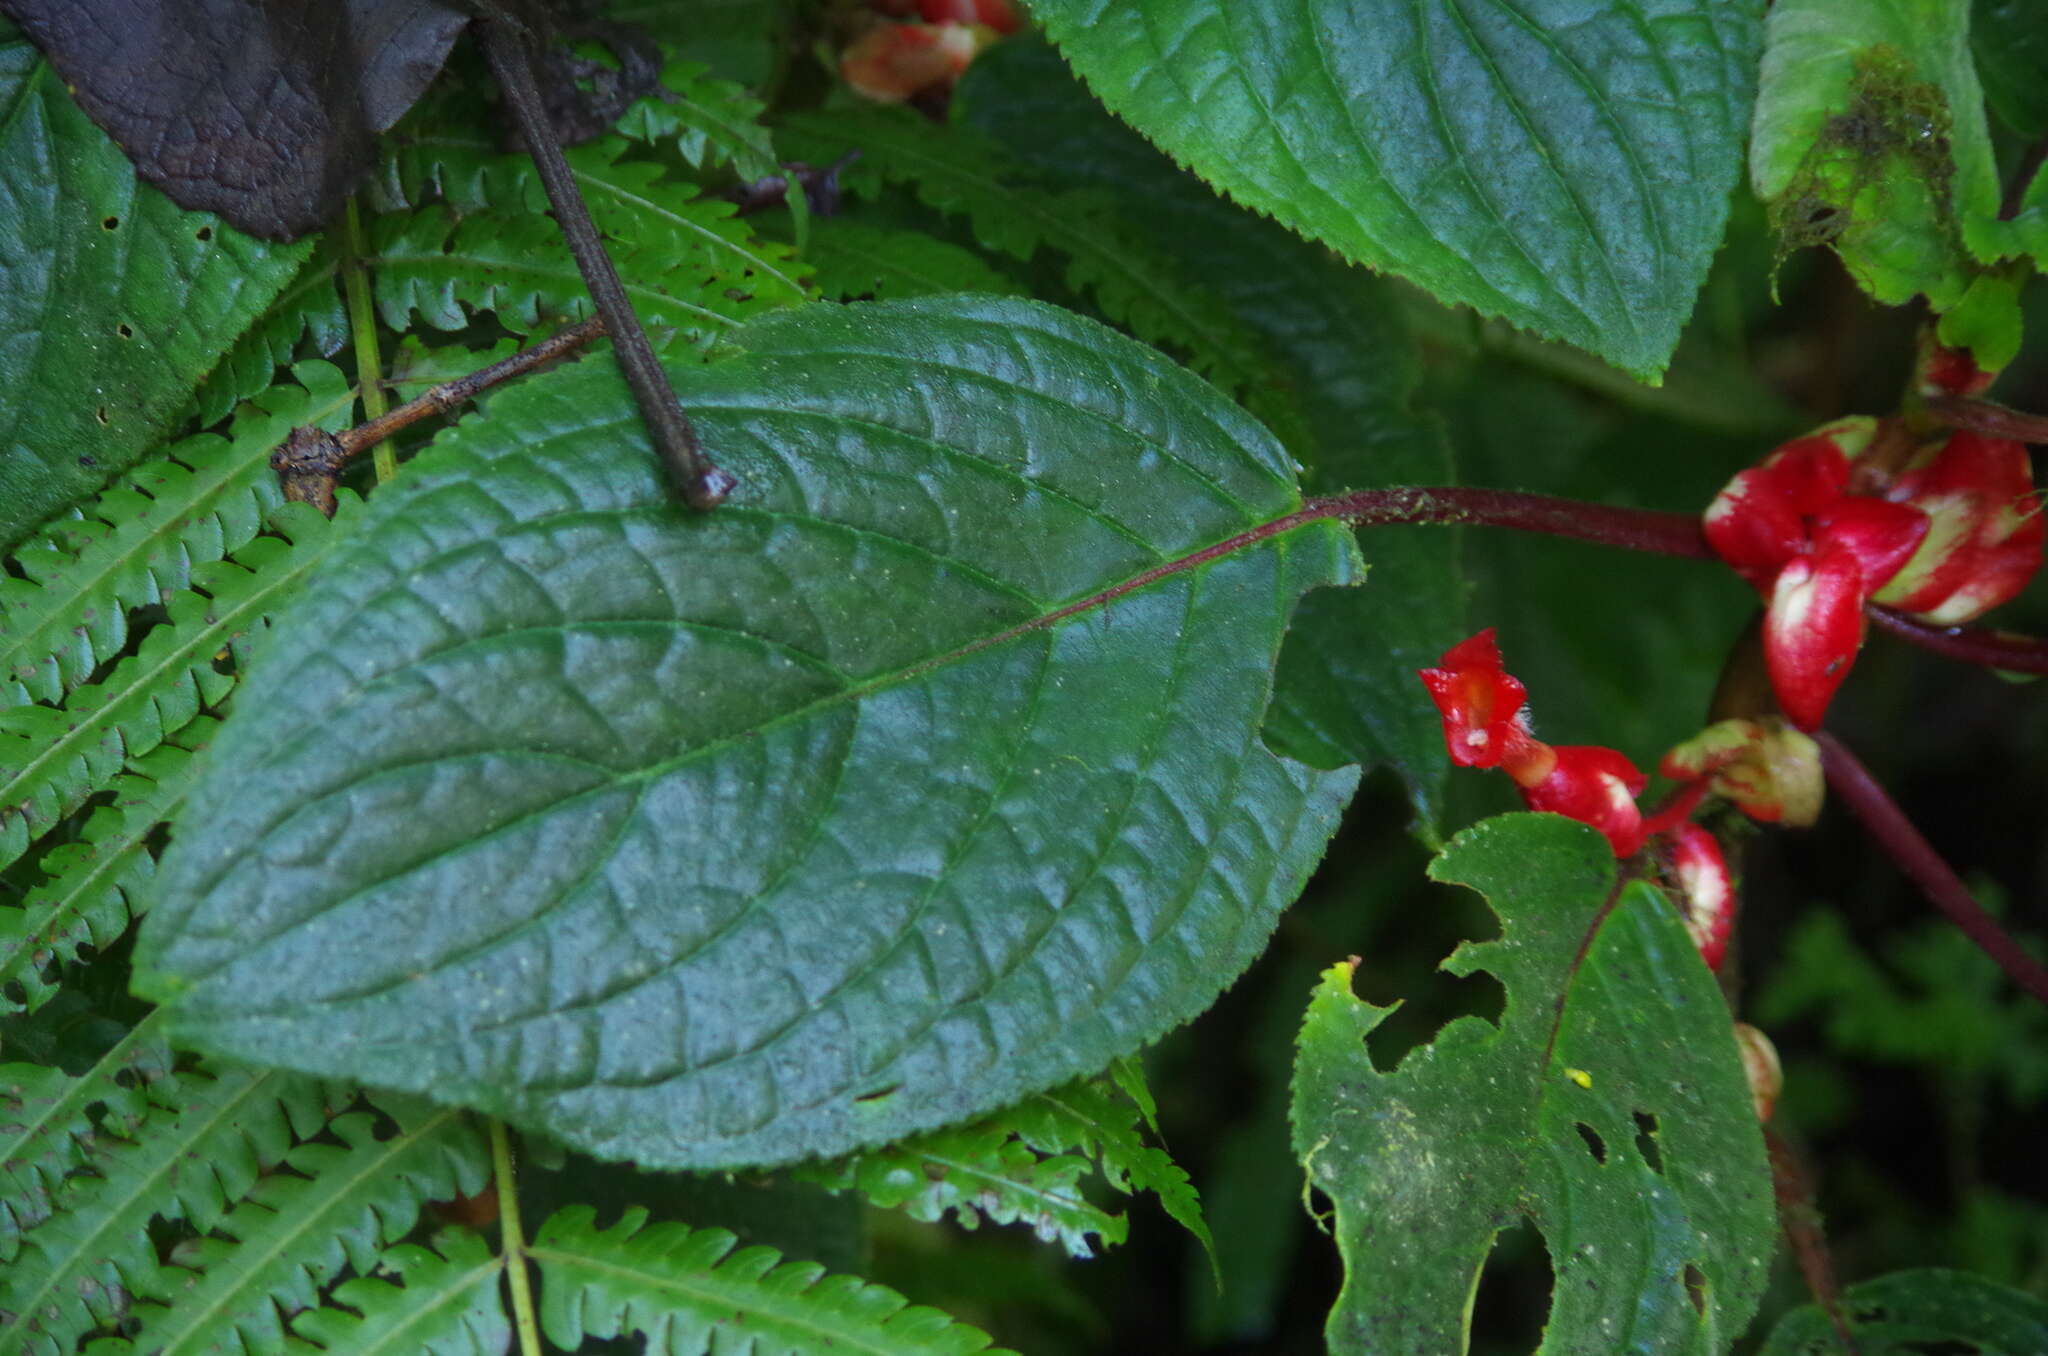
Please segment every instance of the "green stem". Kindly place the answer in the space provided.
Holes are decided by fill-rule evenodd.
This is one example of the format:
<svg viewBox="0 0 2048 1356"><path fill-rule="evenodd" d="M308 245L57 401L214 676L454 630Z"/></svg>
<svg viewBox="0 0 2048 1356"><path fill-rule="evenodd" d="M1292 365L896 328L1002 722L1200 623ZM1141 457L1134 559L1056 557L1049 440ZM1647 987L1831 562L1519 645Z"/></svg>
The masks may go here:
<svg viewBox="0 0 2048 1356"><path fill-rule="evenodd" d="M499 1208L502 1250L505 1258L515 1325L521 1356L542 1356L542 1347L534 1304L508 1134L502 1121L492 1117L488 1123Z"/></svg>
<svg viewBox="0 0 2048 1356"><path fill-rule="evenodd" d="M362 261L366 250L356 198L350 196L345 208L342 270L357 361L359 389L366 423L381 419L387 408L381 378L382 371L375 316L367 273ZM379 442L373 449L373 464L378 484L390 482L398 472L395 450L387 443Z"/></svg>

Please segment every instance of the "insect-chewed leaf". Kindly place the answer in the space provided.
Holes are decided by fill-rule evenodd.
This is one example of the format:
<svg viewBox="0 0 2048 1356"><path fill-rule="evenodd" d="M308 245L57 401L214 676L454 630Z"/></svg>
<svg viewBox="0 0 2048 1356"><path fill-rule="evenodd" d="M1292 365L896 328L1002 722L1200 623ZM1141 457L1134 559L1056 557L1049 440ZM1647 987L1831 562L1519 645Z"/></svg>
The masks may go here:
<svg viewBox="0 0 2048 1356"><path fill-rule="evenodd" d="M1499 939L1462 946L1443 967L1458 976L1490 971L1506 990L1500 1023L1459 1016L1387 1074L1375 1069L1362 1039L1390 1012L1353 997L1350 964L1331 968L1314 995L1302 1030L1293 1091L1294 1145L1314 1185L1330 1198L1348 1279L1327 1324L1332 1353L1464 1351L1474 1289L1498 1233L1524 1215L1542 1231L1556 1279L1541 1352L1721 1353L1749 1320L1761 1295L1776 1232L1771 1177L1724 1002L1676 915L1650 886L1637 882L1615 894L1612 852L1593 831L1552 815L1507 815L1460 834L1431 867L1433 877L1479 888L1502 919Z"/></svg>
<svg viewBox="0 0 2048 1356"><path fill-rule="evenodd" d="M592 361L501 395L378 501L264 652L192 791L138 955L138 980L193 1045L470 1103L601 1154L672 1167L762 1163L842 1151L988 1110L1099 1067L1201 1010L1250 960L1320 852L1357 774L1317 772L1273 756L1257 738L1281 633L1301 591L1352 575L1347 535L1332 523L1276 524L1301 502L1285 455L1267 432L1192 375L1099 326L1037 303L971 298L794 311L742 330L737 356L673 373L710 449L743 486L719 511L698 516L671 503L615 371Z"/></svg>

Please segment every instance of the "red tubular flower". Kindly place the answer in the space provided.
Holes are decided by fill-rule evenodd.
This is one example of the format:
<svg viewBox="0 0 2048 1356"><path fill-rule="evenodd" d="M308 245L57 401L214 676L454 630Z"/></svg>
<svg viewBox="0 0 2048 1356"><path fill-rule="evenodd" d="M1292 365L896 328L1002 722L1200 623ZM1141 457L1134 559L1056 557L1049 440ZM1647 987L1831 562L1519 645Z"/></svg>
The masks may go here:
<svg viewBox="0 0 2048 1356"><path fill-rule="evenodd" d="M1445 652L1438 667L1417 671L1441 714L1448 754L1457 766L1491 768L1530 741L1523 709L1526 691L1522 683L1505 673L1493 628L1488 628Z"/></svg>
<svg viewBox="0 0 2048 1356"><path fill-rule="evenodd" d="M1680 898L1684 921L1708 969L1717 973L1724 960L1735 917L1737 897L1725 860L1715 836L1694 823L1681 823L1672 831L1668 873Z"/></svg>
<svg viewBox="0 0 2048 1356"><path fill-rule="evenodd" d="M1647 780L1620 752L1598 747L1553 747L1535 738L1529 731L1524 706L1526 688L1505 671L1494 632L1490 627L1447 651L1436 668L1417 671L1441 714L1448 754L1459 767L1500 768L1512 776L1530 809L1559 813L1593 826L1607 836L1618 857L1630 856L1641 847L1645 834L1634 798Z"/></svg>

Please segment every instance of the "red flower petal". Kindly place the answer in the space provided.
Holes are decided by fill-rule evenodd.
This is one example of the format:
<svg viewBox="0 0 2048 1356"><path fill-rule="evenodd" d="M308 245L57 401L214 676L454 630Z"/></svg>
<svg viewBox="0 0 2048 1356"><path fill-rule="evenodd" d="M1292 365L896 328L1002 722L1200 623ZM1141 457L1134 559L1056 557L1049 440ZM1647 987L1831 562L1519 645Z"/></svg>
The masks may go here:
<svg viewBox="0 0 2048 1356"><path fill-rule="evenodd" d="M1825 550L1829 545L1840 545L1856 554L1864 580L1872 589L1891 579L1909 560L1929 531L1929 520L1923 512L1911 506L1863 496L1851 496L1840 499L1813 517L1812 534L1815 551Z"/></svg>
<svg viewBox="0 0 2048 1356"><path fill-rule="evenodd" d="M1448 754L1455 765L1482 768L1499 767L1503 758L1530 739L1520 715L1527 692L1522 683L1505 673L1493 628L1488 628L1444 653L1439 667L1417 671L1441 714Z"/></svg>
<svg viewBox="0 0 2048 1356"><path fill-rule="evenodd" d="M1766 665L1780 705L1788 719L1803 731L1817 728L1834 693L1848 674L1863 639L1865 588L1861 569L1854 551L1833 544L1815 555L1792 560L1780 573L1767 606L1764 627Z"/></svg>
<svg viewBox="0 0 2048 1356"><path fill-rule="evenodd" d="M1807 539L1804 521L1773 478L1763 468L1751 468L1738 473L1717 496L1703 516L1703 532L1718 556L1760 592L1767 592L1778 570L1788 561L1805 550Z"/></svg>

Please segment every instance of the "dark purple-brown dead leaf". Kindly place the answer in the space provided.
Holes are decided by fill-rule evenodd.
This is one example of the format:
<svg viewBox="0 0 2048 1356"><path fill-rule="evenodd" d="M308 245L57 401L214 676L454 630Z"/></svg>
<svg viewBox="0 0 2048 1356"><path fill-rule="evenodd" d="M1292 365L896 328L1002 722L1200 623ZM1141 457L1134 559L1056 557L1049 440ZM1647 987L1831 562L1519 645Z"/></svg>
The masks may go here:
<svg viewBox="0 0 2048 1356"><path fill-rule="evenodd" d="M125 151L141 176L186 208L215 211L239 228L262 237L288 238L325 226L371 165L375 136L403 116L437 74L469 15L442 0L69 0L0 0L75 93L80 105Z"/></svg>

